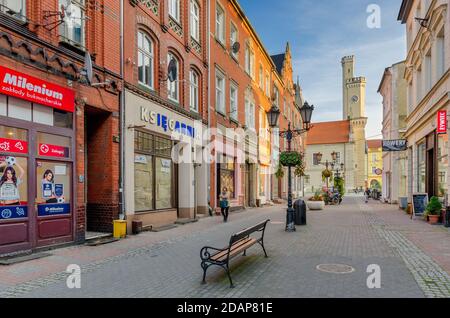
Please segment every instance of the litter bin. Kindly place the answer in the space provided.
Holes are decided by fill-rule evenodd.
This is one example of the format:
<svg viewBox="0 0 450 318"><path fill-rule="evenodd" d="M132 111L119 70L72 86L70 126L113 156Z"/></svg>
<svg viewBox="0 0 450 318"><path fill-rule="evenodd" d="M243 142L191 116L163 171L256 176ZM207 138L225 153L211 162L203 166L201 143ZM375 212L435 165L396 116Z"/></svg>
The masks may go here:
<svg viewBox="0 0 450 318"><path fill-rule="evenodd" d="M306 213L307 207L306 209L306 204L303 200L299 199L300 200L295 201L294 205L295 215L295 225L302 226L300 225L305 225L307 224Z"/></svg>
<svg viewBox="0 0 450 318"><path fill-rule="evenodd" d="M450 228L450 207L448 207L447 206L446 211L445 217L444 224L446 228Z"/></svg>

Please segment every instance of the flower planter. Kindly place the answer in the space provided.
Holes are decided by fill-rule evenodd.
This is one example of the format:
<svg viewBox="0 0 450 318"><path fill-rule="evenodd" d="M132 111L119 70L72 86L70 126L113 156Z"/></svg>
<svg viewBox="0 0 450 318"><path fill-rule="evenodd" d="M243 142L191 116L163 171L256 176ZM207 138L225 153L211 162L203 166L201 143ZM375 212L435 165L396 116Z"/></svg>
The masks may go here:
<svg viewBox="0 0 450 318"><path fill-rule="evenodd" d="M429 224L433 225L438 224L440 216L438 215L428 215Z"/></svg>
<svg viewBox="0 0 450 318"><path fill-rule="evenodd" d="M312 210L324 210L325 206L325 202L323 201L307 201L306 203L309 209Z"/></svg>

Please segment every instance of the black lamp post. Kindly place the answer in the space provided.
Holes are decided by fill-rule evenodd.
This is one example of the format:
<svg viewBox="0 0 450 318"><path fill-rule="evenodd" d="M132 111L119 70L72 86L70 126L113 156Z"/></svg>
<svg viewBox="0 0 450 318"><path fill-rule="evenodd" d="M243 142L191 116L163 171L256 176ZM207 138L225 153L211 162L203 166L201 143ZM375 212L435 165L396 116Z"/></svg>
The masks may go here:
<svg viewBox="0 0 450 318"><path fill-rule="evenodd" d="M303 123L303 129L292 130L289 122L288 130L279 132L280 137L287 139L288 145L288 152L291 152L291 143L294 136L298 136L310 130L311 128L311 120L314 107L313 105L310 106L307 102L301 107L300 112ZM292 232L296 231L294 219L294 214L292 192L292 177L291 166L288 166L288 207L287 211L286 232ZM279 108L274 104L271 109L267 114L270 128L274 128L278 127L278 121L280 114Z"/></svg>

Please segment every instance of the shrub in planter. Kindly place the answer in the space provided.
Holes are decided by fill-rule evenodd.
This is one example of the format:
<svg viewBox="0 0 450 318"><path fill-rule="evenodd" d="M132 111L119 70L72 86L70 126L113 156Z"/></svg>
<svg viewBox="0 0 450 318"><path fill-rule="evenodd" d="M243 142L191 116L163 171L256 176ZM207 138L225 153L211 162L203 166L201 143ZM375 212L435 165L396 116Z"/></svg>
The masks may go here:
<svg viewBox="0 0 450 318"><path fill-rule="evenodd" d="M441 214L442 206L441 202L440 202L438 197L432 197L426 209L425 217L428 217L430 225L431 224L437 224L439 220Z"/></svg>

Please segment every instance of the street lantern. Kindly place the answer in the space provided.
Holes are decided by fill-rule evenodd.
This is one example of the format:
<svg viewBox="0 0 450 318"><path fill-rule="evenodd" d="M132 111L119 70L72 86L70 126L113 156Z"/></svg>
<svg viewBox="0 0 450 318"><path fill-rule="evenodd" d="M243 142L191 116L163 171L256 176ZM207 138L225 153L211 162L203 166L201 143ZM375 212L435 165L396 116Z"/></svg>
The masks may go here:
<svg viewBox="0 0 450 318"><path fill-rule="evenodd" d="M278 120L281 113L279 109L276 105L273 105L269 112L267 114L269 125L269 127L273 129L274 128L278 127Z"/></svg>
<svg viewBox="0 0 450 318"><path fill-rule="evenodd" d="M322 153L317 153L319 154L316 154L317 161L320 163L321 161L322 163L323 155Z"/></svg>
<svg viewBox="0 0 450 318"><path fill-rule="evenodd" d="M291 123L288 124L288 130L279 132L279 137L286 138L288 147L288 152L292 151L291 145L292 139L296 136L298 136L305 133L311 129L311 123L312 113L314 109L314 106L311 106L306 102L300 110L300 112L304 125L303 129L291 129ZM295 219L295 212L293 208L292 183L292 177L291 166L288 166L288 204L286 226L286 232L292 232L296 231L295 226L294 217ZM278 121L281 112L277 106L273 105L269 112L267 114L269 125L271 129L278 127Z"/></svg>
<svg viewBox="0 0 450 318"><path fill-rule="evenodd" d="M310 123L311 123L312 115L314 109L314 105L309 106L308 102L305 102L303 106L303 107L300 108L300 113L305 127L309 127Z"/></svg>
<svg viewBox="0 0 450 318"><path fill-rule="evenodd" d="M344 163L341 163L341 170L344 170L345 166Z"/></svg>
<svg viewBox="0 0 450 318"><path fill-rule="evenodd" d="M334 161L338 160L337 159L337 154L334 150L331 154L333 162Z"/></svg>

